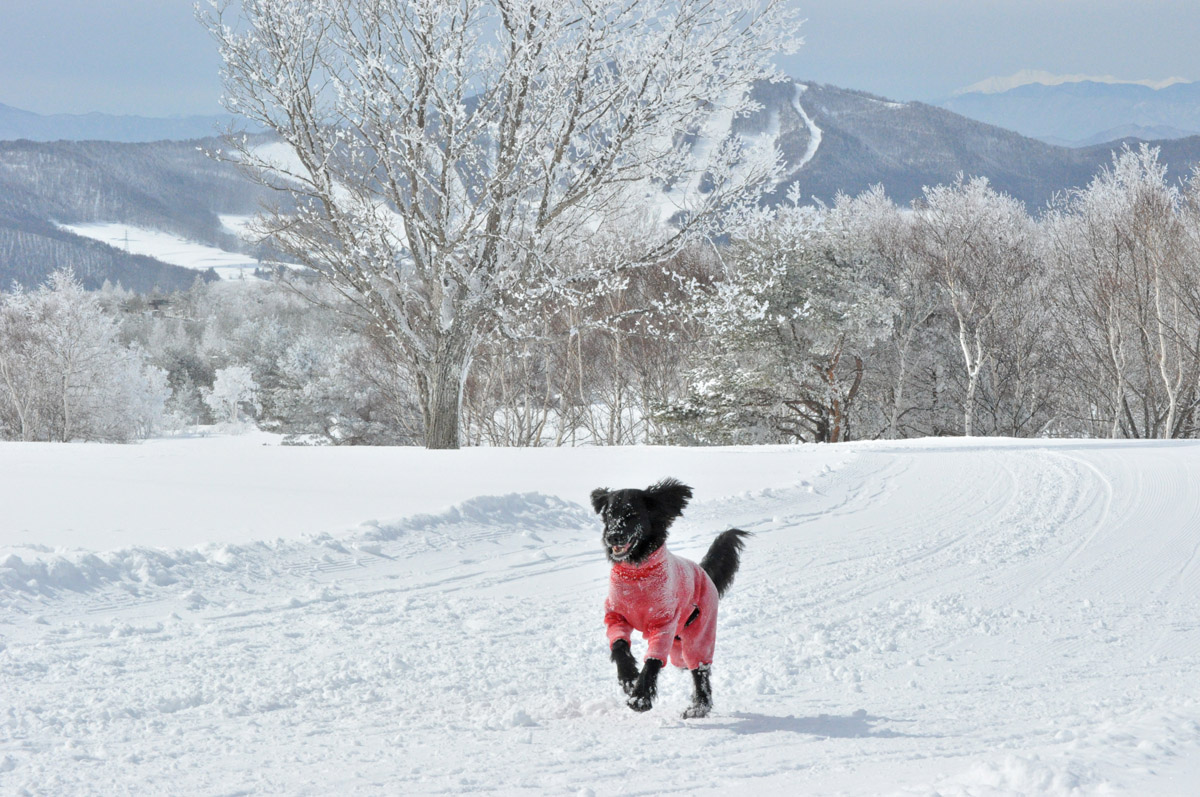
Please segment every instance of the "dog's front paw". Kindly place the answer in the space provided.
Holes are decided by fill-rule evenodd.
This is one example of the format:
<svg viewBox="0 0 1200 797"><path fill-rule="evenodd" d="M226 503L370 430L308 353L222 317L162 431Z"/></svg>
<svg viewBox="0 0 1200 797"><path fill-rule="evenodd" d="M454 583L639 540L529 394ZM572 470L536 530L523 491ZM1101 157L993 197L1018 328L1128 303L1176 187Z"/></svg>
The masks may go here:
<svg viewBox="0 0 1200 797"><path fill-rule="evenodd" d="M682 712L682 719L702 718L708 716L712 706L702 704L693 704Z"/></svg>
<svg viewBox="0 0 1200 797"><path fill-rule="evenodd" d="M636 661L630 652L628 640L618 639L611 645L611 658L616 664L618 681L627 696L632 695L640 675Z"/></svg>
<svg viewBox="0 0 1200 797"><path fill-rule="evenodd" d="M627 705L632 709L639 712L644 712L652 709L652 702L658 693L656 687L658 674L663 665L662 661L648 657L645 662L642 670L637 680L632 687Z"/></svg>

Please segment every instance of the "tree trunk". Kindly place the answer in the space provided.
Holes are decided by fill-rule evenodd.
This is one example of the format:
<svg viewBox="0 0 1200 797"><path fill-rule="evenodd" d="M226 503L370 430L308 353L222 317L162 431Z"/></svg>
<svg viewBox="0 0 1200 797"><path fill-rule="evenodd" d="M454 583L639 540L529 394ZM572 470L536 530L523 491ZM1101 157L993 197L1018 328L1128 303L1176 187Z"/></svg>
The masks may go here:
<svg viewBox="0 0 1200 797"><path fill-rule="evenodd" d="M898 370L889 421L888 434L888 439L898 439L898 420L902 406L907 367L907 360L911 339L911 333L904 334L903 343L898 347Z"/></svg>
<svg viewBox="0 0 1200 797"><path fill-rule="evenodd" d="M967 392L964 403L964 436L969 437L973 436L974 401L983 358L983 348L980 330L977 326L972 333L973 341L968 341L968 334L963 317L959 314L959 341L964 357L968 381Z"/></svg>
<svg viewBox="0 0 1200 797"><path fill-rule="evenodd" d="M0 374L3 378L9 393L12 404L18 416L22 441L29 442L32 438L32 425L28 418L29 407L11 376L10 370L5 361L0 358Z"/></svg>
<svg viewBox="0 0 1200 797"><path fill-rule="evenodd" d="M460 447L460 413L462 394L469 358L469 345L461 339L462 335L452 332L439 342L436 356L433 361L425 364L424 378L420 380L425 393L423 404L425 428L425 447L431 449L456 449Z"/></svg>
<svg viewBox="0 0 1200 797"><path fill-rule="evenodd" d="M973 427L974 399L977 387L978 379L978 369L968 371L968 387L964 405L964 436L969 437L973 436Z"/></svg>

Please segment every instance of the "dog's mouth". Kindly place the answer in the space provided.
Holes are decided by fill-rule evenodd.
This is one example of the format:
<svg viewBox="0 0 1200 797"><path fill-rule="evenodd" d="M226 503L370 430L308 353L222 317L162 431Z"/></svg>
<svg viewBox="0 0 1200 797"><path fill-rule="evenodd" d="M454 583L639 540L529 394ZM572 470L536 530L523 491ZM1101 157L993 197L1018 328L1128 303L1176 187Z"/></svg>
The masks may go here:
<svg viewBox="0 0 1200 797"><path fill-rule="evenodd" d="M610 544L609 549L612 556L616 559L620 559L627 556L632 546L632 542L628 542L618 545Z"/></svg>

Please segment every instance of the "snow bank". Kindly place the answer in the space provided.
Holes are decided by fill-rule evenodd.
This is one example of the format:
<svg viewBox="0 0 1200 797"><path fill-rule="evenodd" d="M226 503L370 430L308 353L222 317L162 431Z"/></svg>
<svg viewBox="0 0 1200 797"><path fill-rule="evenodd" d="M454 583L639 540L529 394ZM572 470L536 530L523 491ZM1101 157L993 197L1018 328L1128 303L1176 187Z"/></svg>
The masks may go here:
<svg viewBox="0 0 1200 797"><path fill-rule="evenodd" d="M492 538L556 529L585 529L595 525L593 513L580 505L537 493L476 497L439 513L422 514L385 524L372 520L363 522L357 530L337 535L319 534L300 541L279 540L246 544L208 544L189 549L165 549L138 547L98 553L41 546L16 548L0 561L0 607L23 605L30 596L53 597L63 591L84 592L115 584L134 594L146 587L180 585L188 589L213 576L211 569L223 572L261 569L264 559L276 563L297 560L336 562L330 551L350 555L353 550L379 556L381 548L371 542L419 539L422 553L445 548L482 535ZM421 533L431 531L441 532L433 539Z"/></svg>
<svg viewBox="0 0 1200 797"><path fill-rule="evenodd" d="M766 488L789 486L852 454L845 452L827 458L808 448L781 446L761 449L673 449L662 447L560 449L468 449L458 452L431 452L413 448L344 448L279 446L280 437L258 432L246 435L157 439L133 446L0 443L0 558L9 552L32 556L27 546L80 548L95 552L140 546L176 549L210 543L295 540L322 533L342 533L373 517L385 524L419 514L440 513L479 496L536 493L584 505L594 487L645 486L667 476L682 478L710 500Z"/></svg>

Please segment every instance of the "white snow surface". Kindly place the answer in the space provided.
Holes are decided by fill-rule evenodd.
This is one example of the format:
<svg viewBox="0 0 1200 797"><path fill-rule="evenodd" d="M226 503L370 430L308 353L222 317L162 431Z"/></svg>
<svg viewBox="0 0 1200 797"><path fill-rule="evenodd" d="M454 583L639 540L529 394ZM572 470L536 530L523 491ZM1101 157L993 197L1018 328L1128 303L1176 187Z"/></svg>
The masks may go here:
<svg viewBox="0 0 1200 797"><path fill-rule="evenodd" d="M800 100L801 95L808 89L807 85L801 84L796 84L793 100L793 106L809 130L809 139L805 153L798 163L793 166L792 173L796 173L814 158L821 144L823 132L814 122L801 105Z"/></svg>
<svg viewBox="0 0 1200 797"><path fill-rule="evenodd" d="M1194 443L968 440L724 449L617 448L459 451L278 447L264 436L161 440L134 447L0 444L0 766L0 794L506 794L1193 795L1200 790L1200 447ZM652 712L627 710L606 650L601 613L608 573L587 495L594 486L642 486L669 474L691 483L697 495L671 534L672 551L698 560L716 532L734 525L752 531L737 579L721 604L711 717L682 721L691 678L669 667Z"/></svg>
<svg viewBox="0 0 1200 797"><path fill-rule="evenodd" d="M169 264L202 271L212 268L222 279L253 279L253 271L262 265L250 256L191 241L170 233L118 222L83 223L58 226L78 235L100 241L115 248L137 255L149 256ZM220 218L224 226L232 231L238 231L245 226L243 216L225 216Z"/></svg>

